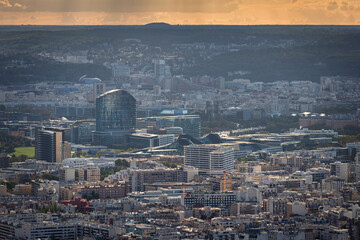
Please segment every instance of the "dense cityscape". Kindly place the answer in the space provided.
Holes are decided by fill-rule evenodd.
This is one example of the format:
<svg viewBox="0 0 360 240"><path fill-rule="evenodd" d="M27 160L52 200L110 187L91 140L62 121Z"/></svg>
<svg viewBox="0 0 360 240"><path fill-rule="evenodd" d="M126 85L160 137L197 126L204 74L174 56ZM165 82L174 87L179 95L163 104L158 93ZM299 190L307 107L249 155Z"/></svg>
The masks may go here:
<svg viewBox="0 0 360 240"><path fill-rule="evenodd" d="M270 38L265 27L262 37L246 34L225 43L199 37L193 41L155 42L152 31L173 31L168 25L154 24L144 28L151 32L149 36L134 38L131 34L119 40L91 40L85 43L78 39L63 48L57 46L61 38L54 40L54 47L44 35L37 40L38 47L28 48L31 37L26 40L0 39L0 124L0 239L134 239L295 240L310 239L333 240L360 239L360 76L357 69L342 67L340 72L332 72L324 67L329 62L316 60L310 65L322 68L314 74L287 72L279 66L279 71L259 67L243 64L235 65L219 59L238 59L243 53L263 54L271 52L301 51L314 44L310 36L300 38L286 33ZM0 36L26 34L31 30L0 28ZM354 57L346 66L359 66L359 61ZM81 31L69 28L64 31L64 40L72 32ZM47 33L48 29L39 29L38 36ZM359 34L358 28L347 30ZM106 30L122 32L122 28ZM48 35L64 30L56 29Z"/></svg>

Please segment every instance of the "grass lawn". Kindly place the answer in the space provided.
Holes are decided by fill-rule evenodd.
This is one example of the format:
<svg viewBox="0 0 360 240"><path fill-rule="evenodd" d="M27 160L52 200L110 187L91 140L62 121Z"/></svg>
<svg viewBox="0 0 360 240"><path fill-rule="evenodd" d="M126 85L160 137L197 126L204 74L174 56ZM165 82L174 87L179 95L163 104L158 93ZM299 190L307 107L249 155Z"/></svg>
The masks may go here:
<svg viewBox="0 0 360 240"><path fill-rule="evenodd" d="M15 151L13 154L17 157L21 155L26 155L30 158L36 157L35 156L35 147L17 147L16 146Z"/></svg>

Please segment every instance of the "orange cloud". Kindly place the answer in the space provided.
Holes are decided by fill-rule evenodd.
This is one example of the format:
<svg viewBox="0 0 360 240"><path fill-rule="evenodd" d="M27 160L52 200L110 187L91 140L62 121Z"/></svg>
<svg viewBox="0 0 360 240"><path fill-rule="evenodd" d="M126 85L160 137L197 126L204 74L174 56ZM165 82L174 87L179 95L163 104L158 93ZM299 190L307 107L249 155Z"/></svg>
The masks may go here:
<svg viewBox="0 0 360 240"><path fill-rule="evenodd" d="M164 0L13 0L15 3L8 6L9 8L2 10L12 11L17 10L10 8L16 4L26 7L22 10L28 11L45 12L204 12L208 13L225 12L230 12L237 8L238 3L239 0ZM5 2L9 0L0 0Z"/></svg>
<svg viewBox="0 0 360 240"><path fill-rule="evenodd" d="M50 0L0 0L0 24L21 24L84 25L118 24L122 25L143 24L151 22L167 22L171 24L230 24L237 25L260 24L340 24L360 24L360 4L358 0Z"/></svg>

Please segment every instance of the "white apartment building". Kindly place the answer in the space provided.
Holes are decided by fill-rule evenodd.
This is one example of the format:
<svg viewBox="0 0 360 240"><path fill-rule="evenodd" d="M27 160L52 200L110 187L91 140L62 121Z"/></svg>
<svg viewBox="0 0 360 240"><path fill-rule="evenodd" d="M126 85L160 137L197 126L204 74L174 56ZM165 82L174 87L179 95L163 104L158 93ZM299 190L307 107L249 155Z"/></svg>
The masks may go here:
<svg viewBox="0 0 360 240"><path fill-rule="evenodd" d="M234 151L232 147L226 147L219 145L215 145L211 144L207 145L193 145L185 146L184 150L185 154L185 165L193 166L201 170L227 170L232 171L234 168Z"/></svg>

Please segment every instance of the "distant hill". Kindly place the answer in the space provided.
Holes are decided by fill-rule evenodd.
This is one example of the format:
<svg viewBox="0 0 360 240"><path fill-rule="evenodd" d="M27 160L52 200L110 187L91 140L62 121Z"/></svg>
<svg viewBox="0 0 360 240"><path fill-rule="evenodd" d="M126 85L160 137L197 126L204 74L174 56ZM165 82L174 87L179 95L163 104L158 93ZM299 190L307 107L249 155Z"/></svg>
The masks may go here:
<svg viewBox="0 0 360 240"><path fill-rule="evenodd" d="M155 28L159 29L170 28L171 26L170 24L161 22L156 22L154 23L149 23L145 25L143 25L147 28Z"/></svg>
<svg viewBox="0 0 360 240"><path fill-rule="evenodd" d="M214 56L204 60L198 58L195 63L178 72L173 70L173 74L183 74L187 76L204 75L227 77L228 72L243 70L251 72L244 77L253 81L304 80L318 81L321 76L339 75L360 78L360 26L354 26L206 26L172 25L165 23L150 23L145 25L131 26L0 26L0 84L41 81L75 81L85 74L99 77L105 81L111 77L111 71L100 63L94 64L68 64L53 62L48 62L33 58L40 52L54 52L59 51L68 52L85 51L95 49L105 50L104 43L115 48L121 47L124 39L139 39L142 43L157 47L161 47L162 51L173 51L173 44L203 43L227 46L231 44L252 44L256 47L242 47L239 51L215 52ZM284 40L293 40L296 44L291 47L264 47L262 43L275 43ZM35 63L27 68L8 68L14 60L28 58L27 62ZM201 50L190 52L191 55L200 55Z"/></svg>

